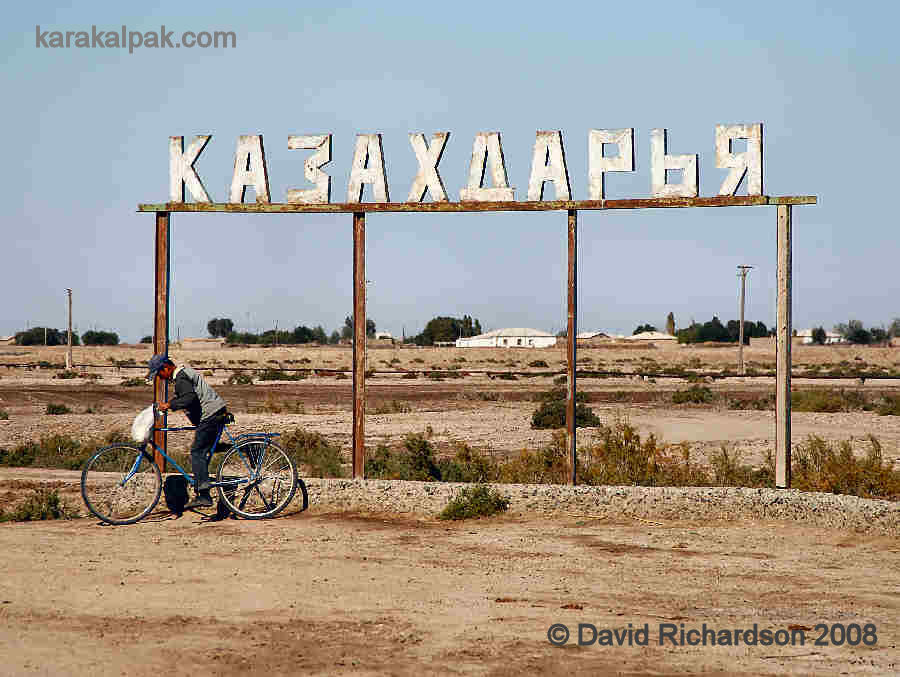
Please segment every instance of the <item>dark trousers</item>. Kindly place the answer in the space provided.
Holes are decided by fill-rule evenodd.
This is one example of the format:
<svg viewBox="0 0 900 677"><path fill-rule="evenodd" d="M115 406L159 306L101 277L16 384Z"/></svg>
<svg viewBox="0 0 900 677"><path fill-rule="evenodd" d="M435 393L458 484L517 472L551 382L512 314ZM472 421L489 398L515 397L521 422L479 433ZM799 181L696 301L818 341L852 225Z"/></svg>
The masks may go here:
<svg viewBox="0 0 900 677"><path fill-rule="evenodd" d="M221 432L224 427L224 410L211 416L198 424L190 452L191 456L191 465L194 476L196 493L204 495L208 495L210 491L208 464L211 450Z"/></svg>

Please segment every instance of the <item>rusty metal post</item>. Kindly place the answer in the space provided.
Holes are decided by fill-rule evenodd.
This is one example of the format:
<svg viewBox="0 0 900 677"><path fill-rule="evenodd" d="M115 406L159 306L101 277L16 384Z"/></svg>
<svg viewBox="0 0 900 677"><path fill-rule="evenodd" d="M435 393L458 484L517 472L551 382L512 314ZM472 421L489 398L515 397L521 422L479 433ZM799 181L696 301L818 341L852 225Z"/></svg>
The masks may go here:
<svg viewBox="0 0 900 677"><path fill-rule="evenodd" d="M365 212L353 213L353 275L354 279L353 306L354 337L353 342L353 400L352 473L353 479L363 479L365 459L365 398L366 339L365 231Z"/></svg>
<svg viewBox="0 0 900 677"><path fill-rule="evenodd" d="M792 258L791 205L778 205L777 210L777 296L776 381L776 456L775 479L777 488L790 488L791 482L791 374L792 362L791 358L792 322Z"/></svg>
<svg viewBox="0 0 900 677"><path fill-rule="evenodd" d="M567 331L567 401L566 414L567 436L567 446L569 453L569 485L576 485L577 457L576 438L576 370L577 330L577 210L568 210L568 256L567 260L568 274Z"/></svg>
<svg viewBox="0 0 900 677"><path fill-rule="evenodd" d="M168 355L169 339L169 292L170 270L170 221L171 217L169 212L156 212L155 244L155 303L153 353ZM154 381L154 402L159 403L167 401L168 395L168 383L157 377ZM167 451L167 433L156 431L154 435L154 442L162 449ZM155 451L155 460L162 473L166 471L165 457ZM167 418L164 414L163 421L165 426Z"/></svg>

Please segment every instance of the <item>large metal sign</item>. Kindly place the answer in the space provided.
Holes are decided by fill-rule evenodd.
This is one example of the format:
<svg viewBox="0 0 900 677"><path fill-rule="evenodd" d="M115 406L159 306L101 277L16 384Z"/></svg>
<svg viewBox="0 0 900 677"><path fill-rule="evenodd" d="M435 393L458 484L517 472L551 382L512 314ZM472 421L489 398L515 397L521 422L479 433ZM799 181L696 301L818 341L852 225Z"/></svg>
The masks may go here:
<svg viewBox="0 0 900 677"><path fill-rule="evenodd" d="M719 190L719 196L733 196L743 178L747 176L747 195L763 196L763 135L761 123L747 124L717 125L715 129L716 168L729 170ZM459 202L515 202L515 188L509 185L500 132L480 132L475 136L466 185L459 192ZM680 197L699 197L699 156L695 154L671 155L667 153L667 129L653 129L650 136L651 196L655 198ZM591 129L588 135L589 177L589 201L605 200L605 175L609 172L631 172L635 170L633 129ZM528 202L543 201L545 184L553 183L556 200L571 201L572 193L561 131L537 131L526 198ZM346 204L361 203L365 186L370 185L375 203L390 203L389 190L381 134L357 134L348 183ZM332 138L330 134L288 135L288 150L314 150L304 163L304 176L315 188L287 189L286 204L328 204L331 200L331 176L322 169L332 160ZM247 186L254 189L256 203L271 203L267 165L262 135L241 135L238 140L227 204L244 204ZM433 202L450 202L438 167L450 136L450 132L437 132L427 141L423 133L409 133L409 141L418 163L418 170L408 193L406 204L422 203L429 192ZM213 204L195 167L196 162L213 136L200 134L185 151L183 135L170 137L169 201L183 204L188 194L195 203ZM668 183L667 171L681 171L681 182ZM744 141L747 149L738 153L733 150L734 141ZM487 169L491 185L484 186Z"/></svg>
<svg viewBox="0 0 900 677"><path fill-rule="evenodd" d="M466 181L457 202L451 202L438 168L451 133L436 132L428 140L423 133L409 133L409 142L419 166L404 202L391 202L381 134L357 134L344 204L331 202L332 177L323 169L332 159L332 134L288 135L287 150L312 150L303 163L308 187L288 189L283 203L272 203L262 134L239 136L226 202L213 202L195 166L212 135L197 135L185 150L183 135L169 138L169 201L138 205L138 212L156 212L156 291L154 348L157 353L168 353L169 260L171 212L353 213L353 278L354 327L353 358L353 478L364 477L366 316L365 307L365 213L375 212L566 211L568 244L567 403L567 436L570 483L575 483L577 462L575 428L577 306L577 214L579 210L745 206L777 206L777 243L776 486L790 487L791 443L790 406L791 358L791 233L792 205L816 204L816 196L765 196L763 189L763 123L718 125L714 128L716 167L727 171L717 196L699 197L699 156L695 154L669 155L666 129L653 129L650 134L650 198L607 199L604 186L607 172L635 172L634 129L592 129L588 135L588 199L574 200L561 131L537 131L525 201L516 201L516 189L509 185L500 132L481 132L475 135ZM555 200L545 199L545 185L553 184ZM158 402L166 395L160 381L154 391ZM245 202L248 187L254 189L255 203ZM362 202L366 186L370 186L372 201ZM735 195L742 182L746 185L747 195ZM745 150L735 151L736 141L744 141ZM164 447L164 436L156 441Z"/></svg>

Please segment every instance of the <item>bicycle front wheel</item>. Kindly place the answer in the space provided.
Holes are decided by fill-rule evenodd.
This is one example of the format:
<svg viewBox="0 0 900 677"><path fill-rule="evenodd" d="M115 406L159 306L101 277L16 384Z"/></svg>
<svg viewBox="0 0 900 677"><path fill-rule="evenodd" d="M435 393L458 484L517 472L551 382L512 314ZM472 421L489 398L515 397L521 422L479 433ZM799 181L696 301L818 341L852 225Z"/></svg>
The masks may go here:
<svg viewBox="0 0 900 677"><path fill-rule="evenodd" d="M102 448L88 460L82 472L81 483L82 496L88 509L103 522L119 525L135 523L150 513L159 501L162 487L161 475L158 467L149 454L134 446L122 444Z"/></svg>
<svg viewBox="0 0 900 677"><path fill-rule="evenodd" d="M255 439L243 441L227 452L219 467L217 478L219 497L233 513L248 519L262 519L275 516L289 504L296 492L298 480L295 465L288 455L277 445L267 439Z"/></svg>

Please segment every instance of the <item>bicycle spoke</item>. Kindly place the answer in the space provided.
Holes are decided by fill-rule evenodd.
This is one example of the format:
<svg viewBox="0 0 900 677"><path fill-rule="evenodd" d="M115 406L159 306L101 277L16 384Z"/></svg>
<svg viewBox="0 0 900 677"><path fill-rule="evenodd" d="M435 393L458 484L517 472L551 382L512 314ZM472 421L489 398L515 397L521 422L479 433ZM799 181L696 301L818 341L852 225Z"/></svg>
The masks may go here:
<svg viewBox="0 0 900 677"><path fill-rule="evenodd" d="M290 458L275 444L270 441L251 440L243 444L237 444L232 452L224 458L219 469L219 478L237 476L247 485L239 493L222 491L221 495L230 509L239 515L248 518L261 518L275 515L287 505L293 497L297 484L296 472Z"/></svg>
<svg viewBox="0 0 900 677"><path fill-rule="evenodd" d="M129 445L113 445L100 450L89 460L82 474L82 495L89 510L102 520L114 524L125 524L137 521L150 512L159 500L161 489L161 477L155 464L138 449Z"/></svg>

